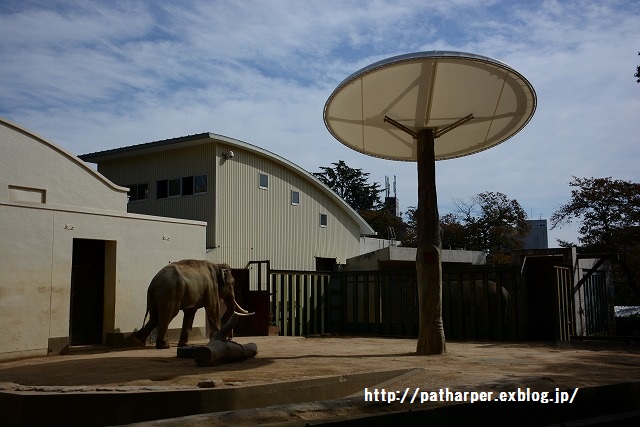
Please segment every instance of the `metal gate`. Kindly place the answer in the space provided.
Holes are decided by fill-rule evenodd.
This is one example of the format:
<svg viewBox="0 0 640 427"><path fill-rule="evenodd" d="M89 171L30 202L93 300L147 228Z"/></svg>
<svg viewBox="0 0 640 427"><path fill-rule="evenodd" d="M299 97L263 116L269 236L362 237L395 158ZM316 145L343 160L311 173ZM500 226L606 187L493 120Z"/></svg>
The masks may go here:
<svg viewBox="0 0 640 427"><path fill-rule="evenodd" d="M612 328L611 299L607 289L606 274L603 270L596 272L590 272L589 276L580 281L580 286L575 289L577 305L578 303L577 314L580 320L580 328L585 336L605 336L610 334Z"/></svg>
<svg viewBox="0 0 640 427"><path fill-rule="evenodd" d="M556 265L554 268L554 281L555 289L554 302L555 308L554 325L555 339L562 341L568 341L572 335L575 335L575 326L573 305L572 276L572 272L569 267Z"/></svg>
<svg viewBox="0 0 640 427"><path fill-rule="evenodd" d="M271 288L271 314L272 324L277 326L280 335L289 336L295 336L321 334L327 332L325 327L326 319L326 299L328 295L328 290L330 277L328 273L324 273L297 271L271 270L270 274Z"/></svg>

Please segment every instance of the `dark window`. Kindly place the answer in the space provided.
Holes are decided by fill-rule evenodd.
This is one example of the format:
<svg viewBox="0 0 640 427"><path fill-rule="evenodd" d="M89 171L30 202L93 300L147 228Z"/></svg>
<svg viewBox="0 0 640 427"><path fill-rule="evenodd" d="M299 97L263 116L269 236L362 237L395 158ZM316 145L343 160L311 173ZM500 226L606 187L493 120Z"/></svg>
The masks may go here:
<svg viewBox="0 0 640 427"><path fill-rule="evenodd" d="M139 184L138 187L138 200L147 200L149 196L149 186L148 182L143 184Z"/></svg>
<svg viewBox="0 0 640 427"><path fill-rule="evenodd" d="M323 271L321 272L333 271L337 263L335 258L328 258L316 257L316 271Z"/></svg>
<svg viewBox="0 0 640 427"><path fill-rule="evenodd" d="M194 193L206 193L208 189L207 176L208 175L202 175L198 176L194 176Z"/></svg>
<svg viewBox="0 0 640 427"><path fill-rule="evenodd" d="M328 222L328 218L326 214L320 214L320 227L327 227Z"/></svg>
<svg viewBox="0 0 640 427"><path fill-rule="evenodd" d="M291 193L291 204L294 205L299 205L300 203L300 192L298 191L292 190Z"/></svg>
<svg viewBox="0 0 640 427"><path fill-rule="evenodd" d="M156 194L158 199L167 198L168 196L168 180L159 180L161 181L157 181L157 190Z"/></svg>
<svg viewBox="0 0 640 427"><path fill-rule="evenodd" d="M182 195L192 195L194 192L193 188L194 186L194 178L193 176L189 176L187 177L183 177L182 180Z"/></svg>
<svg viewBox="0 0 640 427"><path fill-rule="evenodd" d="M169 197L173 197L180 196L181 194L181 179L177 178L178 179L174 179L168 180L168 195Z"/></svg>
<svg viewBox="0 0 640 427"><path fill-rule="evenodd" d="M200 175L198 176L189 176L167 180L161 180L157 181L157 198L159 199L171 197L186 196L207 192L207 175Z"/></svg>
<svg viewBox="0 0 640 427"><path fill-rule="evenodd" d="M259 176L259 188L263 189L267 189L268 187L268 175L264 174L261 173Z"/></svg>
<svg viewBox="0 0 640 427"><path fill-rule="evenodd" d="M148 182L143 184L136 184L128 185L129 189L128 195L129 197L129 201L133 201L146 200L148 199Z"/></svg>

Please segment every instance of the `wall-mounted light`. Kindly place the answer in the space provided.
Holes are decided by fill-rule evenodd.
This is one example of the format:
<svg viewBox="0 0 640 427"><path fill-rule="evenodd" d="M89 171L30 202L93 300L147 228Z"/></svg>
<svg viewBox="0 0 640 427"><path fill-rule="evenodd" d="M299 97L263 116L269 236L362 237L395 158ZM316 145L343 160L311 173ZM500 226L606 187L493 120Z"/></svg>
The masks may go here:
<svg viewBox="0 0 640 427"><path fill-rule="evenodd" d="M223 152L222 155L226 160L232 159L234 156L235 155L233 151L229 150L230 151Z"/></svg>

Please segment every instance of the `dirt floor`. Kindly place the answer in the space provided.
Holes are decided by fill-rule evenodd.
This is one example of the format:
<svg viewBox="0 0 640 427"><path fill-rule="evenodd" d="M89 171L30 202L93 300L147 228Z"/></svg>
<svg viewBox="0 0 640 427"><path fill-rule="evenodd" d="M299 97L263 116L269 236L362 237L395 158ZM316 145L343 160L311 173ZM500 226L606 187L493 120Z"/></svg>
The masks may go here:
<svg viewBox="0 0 640 427"><path fill-rule="evenodd" d="M0 362L0 390L61 391L105 390L123 388L139 389L163 387L174 389L205 387L235 387L305 379L408 368L424 368L413 375L401 377L384 386L389 390L415 389L432 390L448 387L453 390L514 390L519 386L541 391L640 381L640 348L639 344L577 343L567 344L527 343L447 342L447 354L435 356L417 356L415 352L416 340L354 337L322 337L314 338L269 336L265 337L237 337L237 343L257 343L259 353L256 357L245 361L208 367L198 367L192 359L176 358L176 348L157 350L151 346L141 349L89 348L63 355Z"/></svg>

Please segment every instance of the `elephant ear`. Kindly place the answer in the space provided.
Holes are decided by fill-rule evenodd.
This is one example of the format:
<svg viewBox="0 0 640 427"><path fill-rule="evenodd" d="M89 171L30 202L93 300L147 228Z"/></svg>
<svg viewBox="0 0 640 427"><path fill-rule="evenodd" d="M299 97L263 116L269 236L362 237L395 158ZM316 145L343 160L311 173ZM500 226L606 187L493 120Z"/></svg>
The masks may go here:
<svg viewBox="0 0 640 427"><path fill-rule="evenodd" d="M214 276L218 284L223 283L224 279L224 276L223 269L216 265L213 269Z"/></svg>
<svg viewBox="0 0 640 427"><path fill-rule="evenodd" d="M226 283L226 279L228 274L230 274L230 270L218 264L217 269L217 281L221 284Z"/></svg>

